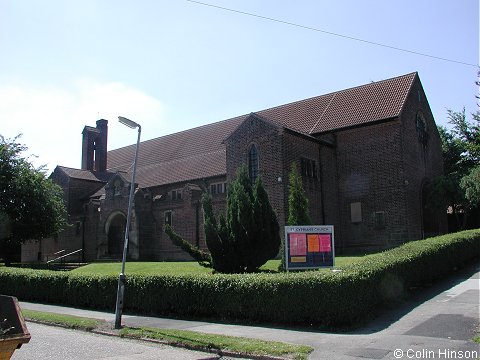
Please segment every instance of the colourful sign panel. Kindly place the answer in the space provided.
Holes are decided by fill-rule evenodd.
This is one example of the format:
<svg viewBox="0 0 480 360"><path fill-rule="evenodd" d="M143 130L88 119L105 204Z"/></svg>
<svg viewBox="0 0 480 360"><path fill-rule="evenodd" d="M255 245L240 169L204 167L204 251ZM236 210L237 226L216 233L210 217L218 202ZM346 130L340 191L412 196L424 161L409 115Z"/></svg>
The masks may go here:
<svg viewBox="0 0 480 360"><path fill-rule="evenodd" d="M321 225L317 226L285 226L285 246L286 270L313 269L334 266L334 233L333 226L327 225Z"/></svg>

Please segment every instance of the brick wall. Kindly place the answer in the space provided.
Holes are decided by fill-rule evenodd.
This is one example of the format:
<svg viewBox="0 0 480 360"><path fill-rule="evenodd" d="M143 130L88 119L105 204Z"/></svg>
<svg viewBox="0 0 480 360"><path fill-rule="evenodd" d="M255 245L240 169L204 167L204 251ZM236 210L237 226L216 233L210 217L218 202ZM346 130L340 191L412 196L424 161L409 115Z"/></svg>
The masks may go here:
<svg viewBox="0 0 480 360"><path fill-rule="evenodd" d="M271 205L276 211L279 223L281 227L285 222L285 204L284 197L286 185L288 184L288 172L285 172L284 162L282 158L284 152L283 129L252 114L251 116L247 118L225 142L226 146L227 179L230 181L234 178L238 168L243 165L248 165L248 152L252 143L256 146L258 154L258 169L270 201Z"/></svg>
<svg viewBox="0 0 480 360"><path fill-rule="evenodd" d="M288 219L288 188L289 176L292 164L296 163L298 171L301 172L301 159L312 161L316 164L313 176L306 176L301 173L303 188L305 193L309 201L309 211L313 224L323 224L323 215L322 192L320 157L320 144L314 140L294 133L286 132L284 138L284 169L285 179L284 183L285 215L285 219ZM287 225L282 223L281 226Z"/></svg>
<svg viewBox="0 0 480 360"><path fill-rule="evenodd" d="M417 78L412 87L401 116L402 126L402 157L405 179L408 183L405 194L406 198L405 207L407 221L410 230L409 239L419 239L423 237L425 231L423 221L423 217L435 227L428 230L431 232L442 233L447 232L446 223L446 214L437 212L426 213L422 205L422 190L425 183L437 176L443 174L443 166L441 142L427 99L420 82ZM426 122L427 140L425 144L421 142L417 128L417 115L421 111Z"/></svg>
<svg viewBox="0 0 480 360"><path fill-rule="evenodd" d="M343 240L341 246L388 246L394 241L406 239L408 232L408 225L405 212L405 190L401 151L401 127L398 119L383 123L336 132L337 145L336 152L337 165L338 203L340 214L340 225L336 230L336 235ZM352 222L351 214L352 204L359 204L361 211L361 220L357 222ZM384 226L376 223L376 216L384 216Z"/></svg>

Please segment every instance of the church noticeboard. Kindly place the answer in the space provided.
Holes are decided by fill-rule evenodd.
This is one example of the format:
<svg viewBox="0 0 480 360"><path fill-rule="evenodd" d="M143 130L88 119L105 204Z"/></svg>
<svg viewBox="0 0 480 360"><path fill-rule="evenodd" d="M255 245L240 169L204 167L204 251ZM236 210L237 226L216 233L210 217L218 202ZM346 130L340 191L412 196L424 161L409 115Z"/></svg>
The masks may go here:
<svg viewBox="0 0 480 360"><path fill-rule="evenodd" d="M285 226L285 248L286 270L315 269L325 267L334 267L334 230L332 225L320 225L318 226Z"/></svg>

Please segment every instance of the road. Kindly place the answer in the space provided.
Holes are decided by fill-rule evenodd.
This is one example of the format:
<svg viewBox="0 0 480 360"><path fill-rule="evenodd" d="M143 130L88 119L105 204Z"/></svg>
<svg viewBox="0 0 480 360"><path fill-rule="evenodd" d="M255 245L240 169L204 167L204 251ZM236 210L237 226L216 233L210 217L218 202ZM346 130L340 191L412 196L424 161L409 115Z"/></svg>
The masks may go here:
<svg viewBox="0 0 480 360"><path fill-rule="evenodd" d="M11 360L30 360L35 359L50 360L74 360L97 359L120 360L150 359L201 360L227 359L214 354L205 353L162 345L83 332L27 322L27 326L32 336L30 342L24 345L14 353Z"/></svg>

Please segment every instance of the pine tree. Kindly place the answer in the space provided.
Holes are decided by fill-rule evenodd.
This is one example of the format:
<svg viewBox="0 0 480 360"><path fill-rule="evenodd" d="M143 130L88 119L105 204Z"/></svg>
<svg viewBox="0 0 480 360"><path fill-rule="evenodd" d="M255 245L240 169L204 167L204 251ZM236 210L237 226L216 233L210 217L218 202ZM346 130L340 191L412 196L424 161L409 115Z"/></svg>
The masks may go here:
<svg viewBox="0 0 480 360"><path fill-rule="evenodd" d="M291 226L296 225L311 225L312 223L309 213L308 199L305 194L302 183L302 180L295 162L292 163L289 175L289 180L288 215L287 224ZM281 252L281 262L278 268L279 271L285 271L285 243L282 241L280 252Z"/></svg>
<svg viewBox="0 0 480 360"><path fill-rule="evenodd" d="M209 203L204 204L207 244L212 242L212 249L222 248L222 252L218 262L212 251L213 262L221 266L213 267L220 272L251 272L255 271L270 259L274 258L278 252L280 244L280 238L278 221L275 213L271 206L260 176L253 187L248 176L246 167L242 166L237 172L236 178L232 183L228 191L226 219L220 218L216 232L211 230L216 221L210 217L212 213L209 207Z"/></svg>
<svg viewBox="0 0 480 360"><path fill-rule="evenodd" d="M288 225L311 225L311 219L309 213L308 200L306 196L303 188L302 181L301 177L298 171L296 163L292 163L291 170L289 174L289 193L288 202L289 206L288 221L287 219Z"/></svg>
<svg viewBox="0 0 480 360"><path fill-rule="evenodd" d="M180 237L174 233L171 228L167 228L168 233L173 241L191 254L198 262L203 262L204 267L208 261L216 272L233 273L254 272L265 263L277 255L280 244L279 224L275 213L270 204L267 193L259 176L253 188L244 166L238 170L236 179L230 184L227 199L227 207L226 216L220 215L218 221L214 213L210 195L206 193L202 199L205 220L204 224L206 243L210 253L210 259L190 245L185 244L185 240L179 242Z"/></svg>

